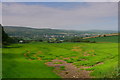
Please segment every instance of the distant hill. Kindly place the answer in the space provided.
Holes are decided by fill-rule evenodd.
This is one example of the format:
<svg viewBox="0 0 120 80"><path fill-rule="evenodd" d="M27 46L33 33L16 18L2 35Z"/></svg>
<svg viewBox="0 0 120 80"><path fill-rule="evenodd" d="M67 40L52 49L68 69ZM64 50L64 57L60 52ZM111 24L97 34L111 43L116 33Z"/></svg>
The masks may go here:
<svg viewBox="0 0 120 80"><path fill-rule="evenodd" d="M11 26L4 26L5 31L9 36L16 37L21 37L25 39L39 39L49 35L60 35L64 36L62 35L67 36L65 35L69 36L68 35L70 36L79 35L79 36L83 34L101 34L112 33L116 33L116 31L104 31L106 30L102 31L103 30L96 31L98 30L94 31L96 30L85 31L81 31L69 30L55 29L46 29L48 28L43 29L31 28L25 27Z"/></svg>
<svg viewBox="0 0 120 80"><path fill-rule="evenodd" d="M116 31L114 30L88 30L91 32L96 32L109 33L118 33L117 29Z"/></svg>

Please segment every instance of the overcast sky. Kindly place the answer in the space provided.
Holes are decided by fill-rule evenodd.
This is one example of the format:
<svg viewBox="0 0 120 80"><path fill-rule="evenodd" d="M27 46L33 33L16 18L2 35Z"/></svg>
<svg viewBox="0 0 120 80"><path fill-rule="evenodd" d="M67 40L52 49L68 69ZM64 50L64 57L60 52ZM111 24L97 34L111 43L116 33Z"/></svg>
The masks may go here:
<svg viewBox="0 0 120 80"><path fill-rule="evenodd" d="M117 30L118 28L118 7L117 2L67 2L29 2L23 3L17 2L5 3L5 1L2 5L3 13L2 17L3 17L2 21L3 25L22 26L32 27L41 28L49 28L62 29L79 30L90 30L94 29L105 30Z"/></svg>
<svg viewBox="0 0 120 80"><path fill-rule="evenodd" d="M120 0L0 0L0 1L5 2L118 2Z"/></svg>

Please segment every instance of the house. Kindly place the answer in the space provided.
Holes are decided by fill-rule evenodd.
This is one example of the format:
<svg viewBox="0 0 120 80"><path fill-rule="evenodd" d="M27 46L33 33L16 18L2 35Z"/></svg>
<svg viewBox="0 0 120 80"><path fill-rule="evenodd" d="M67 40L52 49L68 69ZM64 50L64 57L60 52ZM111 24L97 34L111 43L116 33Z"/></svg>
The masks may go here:
<svg viewBox="0 0 120 80"><path fill-rule="evenodd" d="M19 43L23 43L25 41L21 40L20 39Z"/></svg>

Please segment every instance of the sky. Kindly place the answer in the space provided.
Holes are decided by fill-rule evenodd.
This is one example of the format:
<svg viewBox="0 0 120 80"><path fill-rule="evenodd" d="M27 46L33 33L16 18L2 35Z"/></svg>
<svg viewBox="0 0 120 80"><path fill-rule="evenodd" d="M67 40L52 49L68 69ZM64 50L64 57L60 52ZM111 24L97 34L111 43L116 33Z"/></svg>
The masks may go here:
<svg viewBox="0 0 120 80"><path fill-rule="evenodd" d="M58 29L77 30L98 30L117 30L118 28L118 7L117 2L3 2L2 5L2 24L5 26L20 26L38 28L49 28Z"/></svg>
<svg viewBox="0 0 120 80"><path fill-rule="evenodd" d="M0 0L3 2L118 2L120 0Z"/></svg>

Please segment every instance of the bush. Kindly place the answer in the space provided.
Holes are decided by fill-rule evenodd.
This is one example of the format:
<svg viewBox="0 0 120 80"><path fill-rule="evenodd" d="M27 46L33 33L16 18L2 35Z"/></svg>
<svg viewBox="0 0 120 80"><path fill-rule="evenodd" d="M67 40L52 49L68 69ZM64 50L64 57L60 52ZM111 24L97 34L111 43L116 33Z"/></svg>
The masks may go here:
<svg viewBox="0 0 120 80"><path fill-rule="evenodd" d="M71 42L81 42L83 40L81 38L77 37L73 37L71 40Z"/></svg>
<svg viewBox="0 0 120 80"><path fill-rule="evenodd" d="M92 41L91 43L96 43L96 41Z"/></svg>

